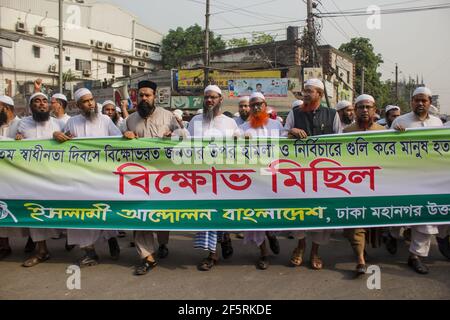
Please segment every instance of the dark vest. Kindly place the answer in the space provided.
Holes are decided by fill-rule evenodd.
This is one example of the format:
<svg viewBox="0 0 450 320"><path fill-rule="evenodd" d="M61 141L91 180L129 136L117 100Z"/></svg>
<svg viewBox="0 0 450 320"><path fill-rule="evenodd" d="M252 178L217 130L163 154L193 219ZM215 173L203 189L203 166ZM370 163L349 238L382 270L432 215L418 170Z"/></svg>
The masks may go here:
<svg viewBox="0 0 450 320"><path fill-rule="evenodd" d="M308 136L314 136L318 135L331 134L335 133L333 129L333 126L336 114L336 110L326 107L320 106L318 109L312 112L305 112L300 109L302 108L296 108L293 110L294 116L294 127L300 129L304 130Z"/></svg>

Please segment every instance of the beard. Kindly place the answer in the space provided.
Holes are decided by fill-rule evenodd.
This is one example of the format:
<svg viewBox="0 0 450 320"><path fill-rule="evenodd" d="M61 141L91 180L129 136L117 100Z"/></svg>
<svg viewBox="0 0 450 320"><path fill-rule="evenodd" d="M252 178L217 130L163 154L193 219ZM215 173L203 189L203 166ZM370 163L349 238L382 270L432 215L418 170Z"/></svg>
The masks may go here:
<svg viewBox="0 0 450 320"><path fill-rule="evenodd" d="M245 111L240 111L239 114L241 119L245 121L247 121L247 120L249 116L249 112Z"/></svg>
<svg viewBox="0 0 450 320"><path fill-rule="evenodd" d="M93 108L95 109L89 109L85 111L82 112L83 116L88 120L91 120L97 117L98 115L98 108Z"/></svg>
<svg viewBox="0 0 450 320"><path fill-rule="evenodd" d="M258 128L262 127L267 124L268 120L269 120L269 116L266 112L262 111L260 112L254 113L250 115L250 120L249 120L251 127L255 129Z"/></svg>
<svg viewBox="0 0 450 320"><path fill-rule="evenodd" d="M370 118L366 119L362 119L358 118L357 121L360 128L366 130L372 126L373 122L373 118L368 117Z"/></svg>
<svg viewBox="0 0 450 320"><path fill-rule="evenodd" d="M0 126L2 126L7 123L7 115L5 111L6 110L2 110L2 112L0 112Z"/></svg>
<svg viewBox="0 0 450 320"><path fill-rule="evenodd" d="M155 109L155 107L154 103L150 104L149 102L142 100L137 106L137 111L140 117L145 119L153 113Z"/></svg>
<svg viewBox="0 0 450 320"><path fill-rule="evenodd" d="M343 123L346 125L348 125L352 123L353 122L353 118L350 118L348 115L344 114L343 115Z"/></svg>
<svg viewBox="0 0 450 320"><path fill-rule="evenodd" d="M40 111L33 109L32 112L32 116L34 120L34 121L39 122L45 122L49 120L50 118L50 111L45 111L47 112L41 111Z"/></svg>
<svg viewBox="0 0 450 320"><path fill-rule="evenodd" d="M213 119L213 118L219 114L221 106L219 103L218 105L211 107L204 105L203 110L203 121L206 123L210 123Z"/></svg>

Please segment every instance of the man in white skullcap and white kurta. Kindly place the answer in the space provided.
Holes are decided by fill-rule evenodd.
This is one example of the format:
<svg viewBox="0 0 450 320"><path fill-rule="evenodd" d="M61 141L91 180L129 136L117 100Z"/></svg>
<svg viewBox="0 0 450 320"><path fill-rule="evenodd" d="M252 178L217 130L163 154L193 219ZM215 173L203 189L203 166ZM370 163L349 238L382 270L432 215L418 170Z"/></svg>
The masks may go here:
<svg viewBox="0 0 450 320"><path fill-rule="evenodd" d="M344 101L339 101L335 107L341 120L341 124L343 129L348 126L354 123L355 121L355 109L352 103L348 101L342 100Z"/></svg>
<svg viewBox="0 0 450 320"><path fill-rule="evenodd" d="M75 92L75 99L78 107L81 111L81 114L70 118L65 127L63 132L55 132L53 136L57 141L62 142L75 138L90 137L98 137L121 136L121 131L117 128L109 117L99 113L96 103L92 94L87 88L81 88ZM94 245L97 240L102 239L108 240L111 257L114 259L118 259L120 253L120 249L116 239L117 231L111 230L95 230L73 229L68 229L68 245L78 245L85 251L85 255L78 262L81 267L96 265L99 259L95 251Z"/></svg>
<svg viewBox="0 0 450 320"><path fill-rule="evenodd" d="M16 137L17 140L27 139L51 139L55 131L59 131L63 128L60 122L50 116L50 108L47 96L40 92L38 92L33 94L30 98L29 106L33 116L26 117L21 120L18 127ZM29 228L30 237L37 246L37 253L23 263L23 267L31 267L36 265L49 259L50 257L45 241L58 235L55 229Z"/></svg>
<svg viewBox="0 0 450 320"><path fill-rule="evenodd" d="M391 105L389 105L385 107L385 115L386 129L391 129L392 124L395 119L401 115L401 110L399 106Z"/></svg>
<svg viewBox="0 0 450 320"><path fill-rule="evenodd" d="M436 235L436 239L438 243L440 252L448 259L450 259L449 230L449 225L441 225L437 226L429 225L421 225L417 226L412 226L411 241L409 250L410 254L408 261L409 266L418 273L426 275L429 271L428 267L419 258L428 256L431 242L432 235ZM442 121L429 113L432 99L432 94L430 89L425 87L419 87L413 92L411 106L412 111L404 115L397 117L392 124L392 129L403 131L407 128L416 128L443 127Z"/></svg>
<svg viewBox="0 0 450 320"><path fill-rule="evenodd" d="M228 138L238 133L238 126L234 120L222 114L221 107L223 100L221 89L215 85L208 85L204 91L204 101L203 112L193 117L188 126L188 130L191 137L205 137ZM208 271L218 262L219 258L216 251L217 247L217 242L221 242L222 252L222 256L226 259L232 256L233 250L229 233L217 231L205 231L196 233L194 243L195 248L209 251L209 255L198 266L199 270L204 271Z"/></svg>
<svg viewBox="0 0 450 320"><path fill-rule="evenodd" d="M238 113L239 111L239 116L234 118L234 121L235 119L237 125L239 126L246 122L248 120L250 108L249 107L249 96L244 96L239 98L239 106Z"/></svg>
<svg viewBox="0 0 450 320"><path fill-rule="evenodd" d="M18 126L20 122L20 118L17 117L14 112L14 102L12 98L8 96L2 95L0 98L0 140L11 140L15 139L17 132ZM9 244L9 238L20 237L28 237L28 230L25 228L12 228L0 227L0 261L11 254L12 252L11 248ZM7 210L7 208L2 206L4 205L0 201L0 211Z"/></svg>
<svg viewBox="0 0 450 320"><path fill-rule="evenodd" d="M324 107L321 106L321 101L324 94L324 85L322 81L318 79L310 79L305 82L303 93L303 104L301 108L297 107L292 110L286 121L285 128L288 132L288 137L299 139L304 139L310 136L317 136L327 134L342 133L342 128L341 121L338 114L335 109ZM331 230L313 230L307 232L312 238L312 246L310 256L310 264L312 268L318 270L323 268L323 263L318 254L320 245L327 244L331 234ZM303 259L306 243L306 232L302 230L291 233L299 239L298 244L292 254L290 262L293 266L299 266L303 263Z"/></svg>
<svg viewBox="0 0 450 320"><path fill-rule="evenodd" d="M269 137L278 138L285 135L283 126L279 121L271 119L267 111L267 105L266 100L263 94L255 91L250 97L249 101L250 111L248 121L241 125L239 128L241 136L252 138L265 137ZM274 254L279 254L280 250L280 246L275 234L269 231L244 231L244 244L251 243L257 245L260 249L260 256L257 265L259 269L264 270L268 268L269 264L267 247L265 238L267 237L271 249Z"/></svg>
<svg viewBox="0 0 450 320"><path fill-rule="evenodd" d="M64 94L58 93L54 94L51 98L51 107L53 116L60 121L63 127L65 126L70 117L65 111L67 107L68 102L67 98Z"/></svg>

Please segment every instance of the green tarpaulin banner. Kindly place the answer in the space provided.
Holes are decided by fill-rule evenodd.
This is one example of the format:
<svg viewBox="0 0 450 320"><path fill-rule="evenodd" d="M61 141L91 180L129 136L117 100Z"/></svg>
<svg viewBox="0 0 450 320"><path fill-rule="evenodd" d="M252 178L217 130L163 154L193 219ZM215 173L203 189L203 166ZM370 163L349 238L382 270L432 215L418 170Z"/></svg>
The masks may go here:
<svg viewBox="0 0 450 320"><path fill-rule="evenodd" d="M52 140L0 141L0 227L14 227L161 230L270 230L341 228L361 226L382 226L450 223L450 129L428 129L403 132L385 131L312 137L303 140L281 139L187 139L142 139L128 140L121 138L75 139L61 144Z"/></svg>

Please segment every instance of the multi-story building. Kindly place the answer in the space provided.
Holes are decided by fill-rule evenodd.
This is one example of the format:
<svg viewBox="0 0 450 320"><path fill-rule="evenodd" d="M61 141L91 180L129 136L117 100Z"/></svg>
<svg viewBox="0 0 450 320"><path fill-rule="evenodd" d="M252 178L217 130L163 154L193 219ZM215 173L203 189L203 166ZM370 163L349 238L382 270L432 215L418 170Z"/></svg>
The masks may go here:
<svg viewBox="0 0 450 320"><path fill-rule="evenodd" d="M89 0L63 0L63 73L69 81L101 80L102 81L159 69L161 65L160 47L163 35L139 22L135 16L114 5L103 3L96 3ZM46 87L58 87L59 57L58 39L59 35L58 0L0 0L0 94L5 93L19 100L25 98L33 91L33 81L39 77ZM71 89L70 85L66 84L65 89Z"/></svg>

